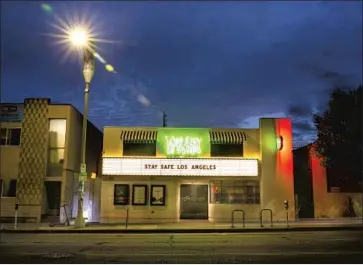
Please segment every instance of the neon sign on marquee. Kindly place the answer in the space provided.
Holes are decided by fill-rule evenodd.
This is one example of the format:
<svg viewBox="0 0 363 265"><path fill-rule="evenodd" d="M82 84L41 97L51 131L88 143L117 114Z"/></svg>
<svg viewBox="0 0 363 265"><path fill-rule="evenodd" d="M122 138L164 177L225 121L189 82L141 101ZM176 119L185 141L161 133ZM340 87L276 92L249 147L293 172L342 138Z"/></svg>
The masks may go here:
<svg viewBox="0 0 363 265"><path fill-rule="evenodd" d="M209 130L201 128L159 128L157 138L157 151L158 155L164 156L170 158L176 158L201 157L205 157L210 155L210 145Z"/></svg>
<svg viewBox="0 0 363 265"><path fill-rule="evenodd" d="M167 148L166 146L167 155L197 155L201 154L202 151L201 146L201 139L197 137L188 137L190 136L182 137L167 136L165 137Z"/></svg>

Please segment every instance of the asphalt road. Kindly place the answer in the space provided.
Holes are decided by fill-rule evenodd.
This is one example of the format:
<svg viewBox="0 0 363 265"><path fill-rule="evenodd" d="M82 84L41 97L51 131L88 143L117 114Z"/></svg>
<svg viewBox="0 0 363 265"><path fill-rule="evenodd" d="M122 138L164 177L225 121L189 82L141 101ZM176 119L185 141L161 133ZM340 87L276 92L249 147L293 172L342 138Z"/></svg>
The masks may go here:
<svg viewBox="0 0 363 265"><path fill-rule="evenodd" d="M325 231L320 232L249 233L237 234L92 234L1 234L1 263L338 263L362 263L363 259L362 252L363 234L356 231Z"/></svg>

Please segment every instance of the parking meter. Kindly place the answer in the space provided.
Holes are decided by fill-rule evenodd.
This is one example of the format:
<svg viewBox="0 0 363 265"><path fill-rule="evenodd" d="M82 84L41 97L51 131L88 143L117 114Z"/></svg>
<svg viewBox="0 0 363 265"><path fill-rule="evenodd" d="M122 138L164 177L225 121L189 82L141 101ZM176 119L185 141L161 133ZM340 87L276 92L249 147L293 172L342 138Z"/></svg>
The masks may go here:
<svg viewBox="0 0 363 265"><path fill-rule="evenodd" d="M15 204L15 210L14 225L14 229L17 229L17 218L19 206L20 204L19 200L17 200Z"/></svg>
<svg viewBox="0 0 363 265"><path fill-rule="evenodd" d="M19 200L17 200L15 206L15 210L16 212L19 208L19 204L20 204Z"/></svg>
<svg viewBox="0 0 363 265"><path fill-rule="evenodd" d="M286 226L289 227L288 220L288 213L289 205L288 200L285 200L284 203L285 208L286 212Z"/></svg>
<svg viewBox="0 0 363 265"><path fill-rule="evenodd" d="M284 201L285 209L287 211L289 207L289 204L287 200Z"/></svg>

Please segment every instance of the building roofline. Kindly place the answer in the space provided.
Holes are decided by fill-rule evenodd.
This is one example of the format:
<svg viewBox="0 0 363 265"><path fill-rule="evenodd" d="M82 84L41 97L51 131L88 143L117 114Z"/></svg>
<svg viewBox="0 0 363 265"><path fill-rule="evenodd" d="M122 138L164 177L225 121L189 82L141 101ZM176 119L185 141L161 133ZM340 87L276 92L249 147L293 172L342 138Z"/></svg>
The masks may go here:
<svg viewBox="0 0 363 265"><path fill-rule="evenodd" d="M148 130L167 129L208 129L224 131L225 130L232 130L239 131L244 130L244 131L248 130L251 131L255 130L259 130L261 128L230 128L226 127L222 128L208 127L172 127L152 126L144 126L146 127L140 126L103 126L104 129L111 128L115 128L132 130L136 130L140 129L145 130L150 129Z"/></svg>
<svg viewBox="0 0 363 265"><path fill-rule="evenodd" d="M24 101L27 100L32 99L44 99L49 100L49 104L47 105L54 106L69 106L72 108L83 117L83 115L74 105L67 103L52 103L51 99L49 98L24 98L24 100L23 102L19 103L3 102L0 102L0 105L24 105ZM88 124L90 124L91 125L101 133L103 133L102 130L98 129L97 126L88 119Z"/></svg>

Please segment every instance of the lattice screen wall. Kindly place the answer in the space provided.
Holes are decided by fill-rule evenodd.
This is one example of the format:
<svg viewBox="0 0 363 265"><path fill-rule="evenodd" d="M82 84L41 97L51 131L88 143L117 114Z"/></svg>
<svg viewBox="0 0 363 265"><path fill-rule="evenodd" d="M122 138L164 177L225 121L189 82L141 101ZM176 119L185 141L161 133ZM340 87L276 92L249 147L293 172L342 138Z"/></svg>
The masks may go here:
<svg viewBox="0 0 363 265"><path fill-rule="evenodd" d="M40 206L42 203L42 199L44 184L44 177L46 173L47 159L48 129L49 131L48 110L49 99L27 99L24 103L24 118L22 127L21 146L19 169L19 174L17 184L17 197L20 201L20 205L29 205Z"/></svg>

